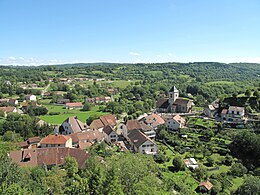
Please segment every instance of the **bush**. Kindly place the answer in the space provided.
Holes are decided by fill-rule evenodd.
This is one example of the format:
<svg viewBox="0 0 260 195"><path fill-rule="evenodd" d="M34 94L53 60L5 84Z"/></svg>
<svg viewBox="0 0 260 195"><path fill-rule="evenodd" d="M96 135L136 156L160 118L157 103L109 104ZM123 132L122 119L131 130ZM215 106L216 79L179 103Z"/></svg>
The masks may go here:
<svg viewBox="0 0 260 195"><path fill-rule="evenodd" d="M245 167L240 163L236 163L232 165L230 171L231 171L231 175L241 177L246 173L247 173L247 168Z"/></svg>
<svg viewBox="0 0 260 195"><path fill-rule="evenodd" d="M161 164L165 162L168 162L169 160L169 159L166 155L160 154L156 154L158 155L154 155L154 161Z"/></svg>
<svg viewBox="0 0 260 195"><path fill-rule="evenodd" d="M59 115L61 113L59 112L50 112L49 115Z"/></svg>

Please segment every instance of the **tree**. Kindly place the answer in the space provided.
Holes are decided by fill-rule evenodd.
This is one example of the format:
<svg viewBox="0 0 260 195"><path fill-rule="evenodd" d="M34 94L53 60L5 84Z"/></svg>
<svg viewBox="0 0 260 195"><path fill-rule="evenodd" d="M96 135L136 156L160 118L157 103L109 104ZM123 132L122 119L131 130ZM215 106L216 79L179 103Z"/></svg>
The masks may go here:
<svg viewBox="0 0 260 195"><path fill-rule="evenodd" d="M259 195L260 193L260 178L253 176L248 176L244 183L244 184L241 185L235 193L235 194L240 195L250 194L251 195Z"/></svg>
<svg viewBox="0 0 260 195"><path fill-rule="evenodd" d="M233 157L230 155L226 155L224 160L224 164L228 166L232 166L231 165L233 162Z"/></svg>
<svg viewBox="0 0 260 195"><path fill-rule="evenodd" d="M85 103L82 110L85 111L90 111L92 107L92 106L89 102L85 102Z"/></svg>
<svg viewBox="0 0 260 195"><path fill-rule="evenodd" d="M232 175L235 176L242 177L246 172L247 174L247 170L246 167L245 167L240 163L236 163L232 165L230 169Z"/></svg>
<svg viewBox="0 0 260 195"><path fill-rule="evenodd" d="M183 170L185 166L184 165L183 161L181 157L178 156L174 158L172 163L173 165L174 170L177 171Z"/></svg>
<svg viewBox="0 0 260 195"><path fill-rule="evenodd" d="M117 172L118 171L113 168L111 169L107 172L106 177L104 183L104 192L105 194L114 195L121 195L125 194L123 192L121 183L119 177L117 173Z"/></svg>
<svg viewBox="0 0 260 195"><path fill-rule="evenodd" d="M69 156L65 158L65 163L64 167L67 172L68 176L69 177L73 177L78 171L78 164L75 158L73 157L72 157Z"/></svg>
<svg viewBox="0 0 260 195"><path fill-rule="evenodd" d="M5 117L5 112L2 110L0 110L0 117Z"/></svg>
<svg viewBox="0 0 260 195"><path fill-rule="evenodd" d="M246 90L245 95L248 97L252 96L251 95L251 91L250 90Z"/></svg>
<svg viewBox="0 0 260 195"><path fill-rule="evenodd" d="M209 156L208 158L207 156L207 163L209 166L213 166L214 164L214 159L213 158Z"/></svg>
<svg viewBox="0 0 260 195"><path fill-rule="evenodd" d="M2 137L3 142L4 141L17 142L18 142L22 141L22 137L20 136L21 135L12 131L8 131L6 132L5 133Z"/></svg>

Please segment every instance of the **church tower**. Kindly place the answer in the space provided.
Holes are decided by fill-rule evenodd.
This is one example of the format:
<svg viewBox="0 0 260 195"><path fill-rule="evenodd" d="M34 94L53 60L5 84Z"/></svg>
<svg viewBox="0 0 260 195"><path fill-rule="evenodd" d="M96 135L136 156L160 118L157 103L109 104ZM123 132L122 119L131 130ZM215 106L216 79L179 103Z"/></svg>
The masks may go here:
<svg viewBox="0 0 260 195"><path fill-rule="evenodd" d="M179 92L175 86L173 86L168 93L169 102L171 105L175 102L178 97L179 99Z"/></svg>

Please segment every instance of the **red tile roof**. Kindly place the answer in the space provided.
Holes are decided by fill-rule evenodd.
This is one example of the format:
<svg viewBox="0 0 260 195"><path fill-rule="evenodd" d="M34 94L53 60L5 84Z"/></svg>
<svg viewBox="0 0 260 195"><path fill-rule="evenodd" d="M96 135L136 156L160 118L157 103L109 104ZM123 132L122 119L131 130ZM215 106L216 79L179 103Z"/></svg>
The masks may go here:
<svg viewBox="0 0 260 195"><path fill-rule="evenodd" d="M66 103L66 106L69 107L83 107L83 104L80 102L75 102L73 103Z"/></svg>
<svg viewBox="0 0 260 195"><path fill-rule="evenodd" d="M40 142L40 144L65 144L70 138L69 136L61 135L48 135L47 137L43 138Z"/></svg>
<svg viewBox="0 0 260 195"><path fill-rule="evenodd" d="M97 130L104 127L104 126L103 122L99 119L96 119L95 121L94 119L90 125L91 130L92 129L96 129Z"/></svg>
<svg viewBox="0 0 260 195"><path fill-rule="evenodd" d="M213 186L213 184L212 183L208 181L203 181L205 182L201 182L199 185L199 186L203 186L204 187L208 190L211 190Z"/></svg>
<svg viewBox="0 0 260 195"><path fill-rule="evenodd" d="M16 108L15 107L11 107L9 106L7 107L0 107L0 111L1 110L7 113L14 112Z"/></svg>
<svg viewBox="0 0 260 195"><path fill-rule="evenodd" d="M109 125L114 126L116 125L116 119L114 115L110 114L106 115L104 115L100 117L100 119L104 125L105 126Z"/></svg>
<svg viewBox="0 0 260 195"><path fill-rule="evenodd" d="M141 130L142 128L139 122L137 121L139 120L128 120L126 124L126 126L128 131L137 130Z"/></svg>
<svg viewBox="0 0 260 195"><path fill-rule="evenodd" d="M10 156L13 162L19 165L20 166L30 166L32 167L37 166L41 166L45 165L49 166L56 165L62 165L65 163L65 159L67 156L71 156L75 158L78 164L79 168L84 168L86 159L90 156L90 155L83 150L76 148L65 148L53 147L51 148L44 148L26 149L22 152L21 150L15 151L10 152ZM29 160L27 161L21 160L28 156Z"/></svg>
<svg viewBox="0 0 260 195"><path fill-rule="evenodd" d="M30 137L32 138L28 138L28 140L27 140L29 144L34 143L38 143L42 140L38 137Z"/></svg>

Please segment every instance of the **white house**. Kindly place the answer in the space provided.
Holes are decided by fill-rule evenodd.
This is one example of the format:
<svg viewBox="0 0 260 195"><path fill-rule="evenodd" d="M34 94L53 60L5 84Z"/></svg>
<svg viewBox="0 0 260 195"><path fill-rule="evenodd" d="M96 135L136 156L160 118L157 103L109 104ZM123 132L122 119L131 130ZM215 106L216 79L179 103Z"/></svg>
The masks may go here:
<svg viewBox="0 0 260 195"><path fill-rule="evenodd" d="M114 131L112 127L108 125L109 126L104 127L103 131L105 135L105 139L107 143L112 144L110 143L114 143L118 141L118 134Z"/></svg>
<svg viewBox="0 0 260 195"><path fill-rule="evenodd" d="M227 109L223 109L221 113L221 117L223 121L234 122L243 122L245 119L245 108L243 107L231 106Z"/></svg>
<svg viewBox="0 0 260 195"><path fill-rule="evenodd" d="M134 151L145 154L151 154L153 155L157 153L158 152L158 148L155 142L154 142L147 136L139 130L133 130L131 131L130 131L127 137L127 139L131 145L133 147Z"/></svg>
<svg viewBox="0 0 260 195"><path fill-rule="evenodd" d="M170 131L177 130L181 128L184 128L186 123L186 122L185 118L184 118L179 115L174 115L176 116L171 116L171 117L166 119L166 128Z"/></svg>
<svg viewBox="0 0 260 195"><path fill-rule="evenodd" d="M199 168L199 166L197 162L194 158L187 158L189 159L184 159L184 162L187 167L190 168L194 170L198 168Z"/></svg>
<svg viewBox="0 0 260 195"><path fill-rule="evenodd" d="M77 133L87 130L87 125L78 120L76 116L72 116L72 117L67 118L62 124L59 130L59 134L60 133L64 135L68 135L73 133Z"/></svg>
<svg viewBox="0 0 260 195"><path fill-rule="evenodd" d="M25 98L25 100L30 101L37 101L37 97L34 95L26 95Z"/></svg>

